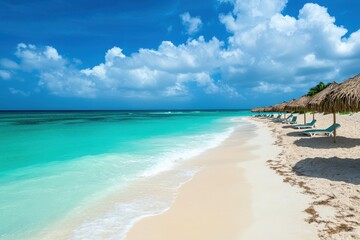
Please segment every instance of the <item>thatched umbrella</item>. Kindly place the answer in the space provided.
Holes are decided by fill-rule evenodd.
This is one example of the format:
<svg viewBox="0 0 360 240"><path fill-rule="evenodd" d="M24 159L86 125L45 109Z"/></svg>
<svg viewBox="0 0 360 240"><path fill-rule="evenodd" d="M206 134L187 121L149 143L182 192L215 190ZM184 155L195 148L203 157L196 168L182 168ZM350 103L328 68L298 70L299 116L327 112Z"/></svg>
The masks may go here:
<svg viewBox="0 0 360 240"><path fill-rule="evenodd" d="M297 99L293 99L287 103L284 109L287 111L292 111L292 106L296 103Z"/></svg>
<svg viewBox="0 0 360 240"><path fill-rule="evenodd" d="M324 89L312 97L308 104L308 108L312 111L315 112L323 112L322 106L322 102L326 99L327 95L339 85L338 83L334 82L332 82L329 86ZM313 118L314 120L314 117Z"/></svg>
<svg viewBox="0 0 360 240"><path fill-rule="evenodd" d="M264 108L264 112L272 112L273 111L273 107L271 106L266 107Z"/></svg>
<svg viewBox="0 0 360 240"><path fill-rule="evenodd" d="M265 107L255 108L250 111L254 112L271 112L272 110L272 106L267 106L269 107Z"/></svg>
<svg viewBox="0 0 360 240"><path fill-rule="evenodd" d="M280 112L284 111L285 107L287 103L288 102L282 102L284 103L274 105L273 109L278 112Z"/></svg>
<svg viewBox="0 0 360 240"><path fill-rule="evenodd" d="M278 104L274 105L273 110L274 111L278 112L282 112L285 111L285 108L287 104L288 103L284 101L283 103ZM285 116L286 118L286 113L284 114Z"/></svg>
<svg viewBox="0 0 360 240"><path fill-rule="evenodd" d="M304 124L306 124L306 112L308 109L307 105L311 99L311 97L305 95L300 98L292 101L288 104L286 105L285 109L292 111L304 111Z"/></svg>
<svg viewBox="0 0 360 240"><path fill-rule="evenodd" d="M347 80L340 84L327 94L324 100L320 104L320 109L324 112L333 113L334 127L334 142L336 142L336 112L344 112L348 111L352 112L356 112L360 111L360 73L358 75Z"/></svg>
<svg viewBox="0 0 360 240"><path fill-rule="evenodd" d="M360 111L360 73L358 75L349 79L345 81L333 90L328 96L322 105L322 109L326 110L327 112L331 111L340 112L356 112Z"/></svg>
<svg viewBox="0 0 360 240"><path fill-rule="evenodd" d="M263 110L263 108L255 108L250 111L254 112L262 112Z"/></svg>

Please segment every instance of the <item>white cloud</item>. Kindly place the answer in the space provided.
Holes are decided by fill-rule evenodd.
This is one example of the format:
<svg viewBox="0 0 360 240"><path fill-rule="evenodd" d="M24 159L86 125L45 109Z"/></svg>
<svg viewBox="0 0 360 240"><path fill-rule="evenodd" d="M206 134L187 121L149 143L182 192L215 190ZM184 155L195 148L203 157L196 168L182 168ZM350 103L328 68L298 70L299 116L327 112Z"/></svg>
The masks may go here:
<svg viewBox="0 0 360 240"><path fill-rule="evenodd" d="M38 86L49 90L52 94L60 96L72 96L90 98L97 97L98 92L102 90L97 87L95 82L83 76L78 70L70 68L64 68L54 71L42 71L40 74L40 79L38 83Z"/></svg>
<svg viewBox="0 0 360 240"><path fill-rule="evenodd" d="M360 31L351 34L347 39L344 35L348 32L344 27L335 25L335 18L329 15L326 8L312 3L306 4L299 12L298 18L281 14L286 4L287 0L260 0L256 1L246 0L231 1L235 9L230 13L220 15L220 20L231 34L229 39L230 49L240 49L248 62L242 66L242 71L234 74L233 79L252 79L252 83L260 91L269 91L278 89L285 92L289 90L287 87L295 88L300 83L306 83L311 84L315 81L326 81L335 80L339 81L356 73L353 69L350 74L349 67L360 63ZM238 80L234 85L242 86Z"/></svg>
<svg viewBox="0 0 360 240"><path fill-rule="evenodd" d="M278 84L274 84L266 82L260 81L258 86L253 88L253 89L255 92L268 93L288 93L293 91L293 89L289 86L285 86Z"/></svg>
<svg viewBox="0 0 360 240"><path fill-rule="evenodd" d="M19 66L20 66L22 70L30 71L34 70L45 69L50 71L50 69L56 69L60 68L66 64L65 60L62 56L58 54L57 50L55 48L48 46L39 49L34 45L21 43L17 45L17 49L15 54L20 60Z"/></svg>
<svg viewBox="0 0 360 240"><path fill-rule="evenodd" d="M20 60L19 66L22 70L31 72L35 71L38 72L39 78L38 85L49 90L53 94L63 96L94 97L95 97L98 90L93 82L88 80L78 69L74 68L72 64L67 60L61 56L55 48L48 46L44 48L39 48L33 45L21 43L17 45L17 50L15 54Z"/></svg>
<svg viewBox="0 0 360 240"><path fill-rule="evenodd" d="M186 30L187 34L191 35L197 33L200 29L202 25L202 21L201 21L200 17L191 17L189 13L190 12L186 12L182 14L181 13L180 17L184 26L186 27Z"/></svg>
<svg viewBox="0 0 360 240"><path fill-rule="evenodd" d="M296 30L296 19L286 15L287 16L284 16L280 14L276 14L271 17L269 24L270 29L275 29L276 31L286 35L286 36L290 36L293 35Z"/></svg>
<svg viewBox="0 0 360 240"><path fill-rule="evenodd" d="M9 88L9 92L14 95L20 95L24 97L26 97L30 95L30 94L21 90L20 90L13 88Z"/></svg>
<svg viewBox="0 0 360 240"><path fill-rule="evenodd" d="M19 66L16 62L9 59L4 58L0 60L0 66L1 66L6 69L18 69L19 67Z"/></svg>
<svg viewBox="0 0 360 240"><path fill-rule="evenodd" d="M305 4L297 16L283 15L282 11L286 5L287 0L219 0L233 5L233 11L218 16L230 35L229 39L221 41L215 37L207 41L201 36L178 45L164 40L157 49L139 49L139 51L126 56L120 47L114 47L105 52L104 61L95 66L79 69L79 62L65 58L53 47L48 46L43 48L28 44L19 44L15 54L20 61L2 60L0 63L5 71L19 69L30 72L35 72L39 77L39 86L48 90L53 94L64 96L93 97L158 98L166 97L187 98L200 91L206 94L219 94L235 97L241 97L241 91L249 95L254 92L271 93L287 93L301 89L306 89L317 81L341 80L357 73L360 62L360 30L345 36L347 31L344 27L336 25L335 18L329 15L327 9L316 4ZM202 20L191 17L188 12L181 16L187 24L189 33L197 32Z"/></svg>
<svg viewBox="0 0 360 240"><path fill-rule="evenodd" d="M241 53L236 51L230 52L223 49L223 43L216 38L206 41L202 36L197 39L189 40L187 43L176 46L172 43L168 41L163 41L157 50L151 49L142 49L128 57L121 55L121 57L114 59L105 58L105 62L94 67L82 70L82 73L95 82L97 86L101 85L107 88L111 88L116 93L121 92L122 96L127 96L128 92L139 91L148 91L147 96L184 96L189 94L188 85L194 84L208 94L220 93L231 88L222 87L218 86L212 76L217 68L225 68L229 62L240 60Z"/></svg>
<svg viewBox="0 0 360 240"><path fill-rule="evenodd" d="M62 59L62 58L58 53L56 49L50 46L47 46L45 49L44 54L48 59L57 61Z"/></svg>
<svg viewBox="0 0 360 240"><path fill-rule="evenodd" d="M234 4L234 8L233 13L238 16L246 18L251 19L252 23L254 20L259 21L270 18L277 13L279 13L283 10L287 3L287 0L236 0Z"/></svg>
<svg viewBox="0 0 360 240"><path fill-rule="evenodd" d="M10 72L4 70L0 70L0 78L5 79L3 80L8 80L12 77L11 76Z"/></svg>
<svg viewBox="0 0 360 240"><path fill-rule="evenodd" d="M117 47L113 47L113 48L108 50L105 56L105 62L111 66L112 66L113 62L117 60L115 59L120 59L125 58L125 56L122 52L122 49L121 49Z"/></svg>
<svg viewBox="0 0 360 240"><path fill-rule="evenodd" d="M157 49L141 49L130 56L125 56L120 48L114 47L107 51L103 62L91 68L79 69L69 60L61 56L55 48L51 47L40 48L33 45L19 44L16 53L20 61L19 65L26 71L37 71L40 79L38 84L42 89L47 89L53 94L63 96L94 97L135 97L137 92L139 98L180 97L187 97L192 96L193 88L201 90L207 94L229 94L236 96L236 90L225 83L219 83L211 76L216 73L216 69L226 69L228 64L240 60L241 52L235 50L231 51L224 49L224 43L215 38L207 41L202 37L193 39L177 46L168 41L163 41Z"/></svg>

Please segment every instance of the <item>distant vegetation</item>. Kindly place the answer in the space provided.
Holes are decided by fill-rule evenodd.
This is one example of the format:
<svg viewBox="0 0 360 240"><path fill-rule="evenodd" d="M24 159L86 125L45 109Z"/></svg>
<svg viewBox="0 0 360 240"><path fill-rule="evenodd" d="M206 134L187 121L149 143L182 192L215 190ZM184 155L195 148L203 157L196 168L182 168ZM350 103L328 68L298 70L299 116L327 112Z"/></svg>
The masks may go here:
<svg viewBox="0 0 360 240"><path fill-rule="evenodd" d="M315 86L316 87L311 88L307 94L307 96L310 96L311 97L315 95L323 90L331 84L331 83L326 84L322 82L320 82L320 83Z"/></svg>

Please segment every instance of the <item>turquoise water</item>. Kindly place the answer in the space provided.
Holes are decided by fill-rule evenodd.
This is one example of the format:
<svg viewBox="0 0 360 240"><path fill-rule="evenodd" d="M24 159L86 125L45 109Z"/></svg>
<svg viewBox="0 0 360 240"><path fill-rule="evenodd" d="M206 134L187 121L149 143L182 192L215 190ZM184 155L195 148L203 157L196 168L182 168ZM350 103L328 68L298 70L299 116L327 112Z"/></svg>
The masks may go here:
<svg viewBox="0 0 360 240"><path fill-rule="evenodd" d="M150 112L100 111L98 112L26 112L0 113L0 239L26 239L36 234L55 222L60 220L70 212L77 208L114 191L121 191L122 187L141 176L149 177L174 166L179 159L186 159L220 143L232 127L231 117L248 116L251 112L243 111L159 111Z"/></svg>

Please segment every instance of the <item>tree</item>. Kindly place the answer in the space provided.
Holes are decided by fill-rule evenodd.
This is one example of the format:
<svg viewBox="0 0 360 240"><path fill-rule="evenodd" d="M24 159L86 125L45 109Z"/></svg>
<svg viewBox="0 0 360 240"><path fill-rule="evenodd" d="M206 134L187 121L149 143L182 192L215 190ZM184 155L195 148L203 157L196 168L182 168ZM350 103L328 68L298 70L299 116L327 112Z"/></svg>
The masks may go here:
<svg viewBox="0 0 360 240"><path fill-rule="evenodd" d="M320 83L316 85L317 86L311 88L307 94L307 96L311 96L310 97L315 95L323 90L330 85L330 83L326 84L325 84L322 82L320 82Z"/></svg>

